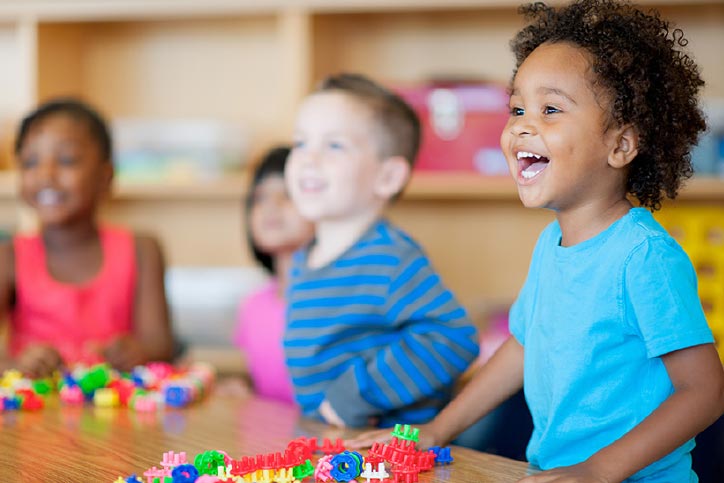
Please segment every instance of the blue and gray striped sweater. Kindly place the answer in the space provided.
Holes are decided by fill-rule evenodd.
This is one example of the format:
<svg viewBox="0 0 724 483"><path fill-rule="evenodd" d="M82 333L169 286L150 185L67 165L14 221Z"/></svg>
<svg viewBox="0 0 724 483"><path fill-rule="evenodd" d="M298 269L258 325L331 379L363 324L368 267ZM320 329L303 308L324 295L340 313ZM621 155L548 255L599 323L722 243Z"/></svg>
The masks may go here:
<svg viewBox="0 0 724 483"><path fill-rule="evenodd" d="M372 417L382 426L398 423L421 423L430 420L449 400L453 383L478 354L477 334L465 311L442 283L417 243L397 227L382 219L376 223L346 252L327 266L317 269L308 269L305 250L296 253L289 286L287 327L284 337L284 348L297 400L306 416L318 417L318 406L325 398L348 426L365 426Z"/></svg>

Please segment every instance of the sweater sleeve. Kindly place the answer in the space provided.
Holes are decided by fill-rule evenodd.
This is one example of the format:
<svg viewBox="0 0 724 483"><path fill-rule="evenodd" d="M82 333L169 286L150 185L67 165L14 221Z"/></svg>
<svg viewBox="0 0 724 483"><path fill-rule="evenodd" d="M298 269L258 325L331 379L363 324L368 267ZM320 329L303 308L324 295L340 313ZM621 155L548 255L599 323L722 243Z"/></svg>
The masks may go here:
<svg viewBox="0 0 724 483"><path fill-rule="evenodd" d="M325 396L337 414L350 426L365 426L371 416L379 416L391 411L413 405L418 402L438 396L448 390L459 376L478 355L479 349L476 330L465 311L442 283L425 256L418 250L414 250L402 260L389 286L386 308L386 316L393 331L390 341L365 357L356 356L344 372L325 390Z"/></svg>

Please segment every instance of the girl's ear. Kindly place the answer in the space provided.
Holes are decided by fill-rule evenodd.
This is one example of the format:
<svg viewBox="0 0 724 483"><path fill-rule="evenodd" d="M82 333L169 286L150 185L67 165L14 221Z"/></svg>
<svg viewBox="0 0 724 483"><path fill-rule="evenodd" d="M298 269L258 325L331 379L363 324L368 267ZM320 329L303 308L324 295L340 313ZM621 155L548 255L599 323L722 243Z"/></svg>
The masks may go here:
<svg viewBox="0 0 724 483"><path fill-rule="evenodd" d="M408 161L402 156L393 156L382 161L382 165L377 177L375 185L375 194L385 200L391 199L401 192L408 180L411 174L411 167Z"/></svg>
<svg viewBox="0 0 724 483"><path fill-rule="evenodd" d="M638 132L633 125L626 125L618 129L615 138L615 144L609 156L608 163L611 167L618 168L622 168L631 163L638 153L639 141L639 136Z"/></svg>
<svg viewBox="0 0 724 483"><path fill-rule="evenodd" d="M114 175L114 166L112 161L108 160L109 161L103 161L100 167L99 176L99 188L102 193L109 193L111 189L111 186Z"/></svg>

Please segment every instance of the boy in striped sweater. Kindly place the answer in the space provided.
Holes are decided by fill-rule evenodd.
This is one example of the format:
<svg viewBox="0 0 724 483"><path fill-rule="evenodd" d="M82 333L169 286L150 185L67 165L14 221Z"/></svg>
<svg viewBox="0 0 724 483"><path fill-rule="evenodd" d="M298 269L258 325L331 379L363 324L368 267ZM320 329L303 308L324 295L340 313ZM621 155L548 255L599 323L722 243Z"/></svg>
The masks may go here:
<svg viewBox="0 0 724 483"><path fill-rule="evenodd" d="M452 385L478 353L477 334L466 313L441 281L416 241L381 216L385 207L401 193L409 178L420 141L420 123L415 113L400 97L362 76L345 74L325 79L320 88L303 102L297 117L293 150L288 161L285 176L289 193L302 214L315 224L315 242L296 254L291 273L288 297L288 319L284 347L297 401L305 416L320 418L333 425L356 427L375 424L385 427L397 422L415 424L430 420L449 401Z"/></svg>

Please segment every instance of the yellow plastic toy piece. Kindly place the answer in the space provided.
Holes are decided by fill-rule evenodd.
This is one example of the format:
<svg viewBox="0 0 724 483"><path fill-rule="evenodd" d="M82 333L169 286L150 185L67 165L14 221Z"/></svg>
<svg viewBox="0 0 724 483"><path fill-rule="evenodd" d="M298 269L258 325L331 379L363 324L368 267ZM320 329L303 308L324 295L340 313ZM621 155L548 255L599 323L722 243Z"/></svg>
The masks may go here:
<svg viewBox="0 0 724 483"><path fill-rule="evenodd" d="M95 391L93 398L94 404L98 407L115 407L119 406L119 397L118 393L115 389L109 388L100 388Z"/></svg>

